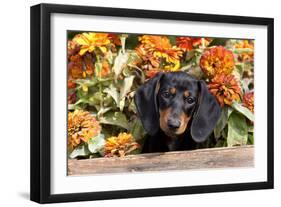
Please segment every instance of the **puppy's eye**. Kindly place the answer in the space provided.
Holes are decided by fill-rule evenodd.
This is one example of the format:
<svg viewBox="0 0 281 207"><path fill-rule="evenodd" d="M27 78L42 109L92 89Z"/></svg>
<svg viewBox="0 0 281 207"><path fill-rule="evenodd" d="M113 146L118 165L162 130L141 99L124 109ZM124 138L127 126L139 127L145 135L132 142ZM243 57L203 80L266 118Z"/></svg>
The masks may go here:
<svg viewBox="0 0 281 207"><path fill-rule="evenodd" d="M185 99L187 103L191 104L195 102L195 98L190 96L188 97L185 98Z"/></svg>
<svg viewBox="0 0 281 207"><path fill-rule="evenodd" d="M168 91L164 91L163 93L162 91L162 96L165 98L169 98L170 97L170 93Z"/></svg>

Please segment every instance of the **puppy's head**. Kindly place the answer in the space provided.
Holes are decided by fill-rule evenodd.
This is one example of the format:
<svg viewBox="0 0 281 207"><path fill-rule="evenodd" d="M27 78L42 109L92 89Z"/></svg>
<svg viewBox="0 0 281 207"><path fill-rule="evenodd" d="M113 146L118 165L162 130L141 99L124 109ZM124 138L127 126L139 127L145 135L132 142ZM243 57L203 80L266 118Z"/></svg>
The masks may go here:
<svg viewBox="0 0 281 207"><path fill-rule="evenodd" d="M162 131L170 137L176 137L176 136L184 133L189 125L189 123L195 110L199 91L197 81L184 73L168 73L163 75L159 84L159 89L157 95L157 102L159 114L159 125Z"/></svg>
<svg viewBox="0 0 281 207"><path fill-rule="evenodd" d="M161 129L164 133L170 137L176 137L179 135L184 133L189 127L193 139L198 142L201 142L205 140L214 128L220 115L220 108L215 98L209 92L204 81L199 81L183 72L173 72L169 73L159 73L143 85L136 91L135 100L139 116L145 129L150 135L154 135Z"/></svg>

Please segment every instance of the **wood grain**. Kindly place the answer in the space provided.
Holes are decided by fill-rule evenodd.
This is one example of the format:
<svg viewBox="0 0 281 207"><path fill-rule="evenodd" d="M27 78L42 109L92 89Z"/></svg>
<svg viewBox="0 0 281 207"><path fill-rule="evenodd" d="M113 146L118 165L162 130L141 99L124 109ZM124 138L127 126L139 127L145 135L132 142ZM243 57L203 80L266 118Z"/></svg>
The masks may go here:
<svg viewBox="0 0 281 207"><path fill-rule="evenodd" d="M242 147L222 148L216 148L195 150L189 151L158 153L154 153L135 155L131 155L121 158L97 158L81 160L69 159L68 162L68 175L83 175L107 173L135 172L156 171L178 170L197 169L223 168L252 167L254 166L254 146L243 146Z"/></svg>

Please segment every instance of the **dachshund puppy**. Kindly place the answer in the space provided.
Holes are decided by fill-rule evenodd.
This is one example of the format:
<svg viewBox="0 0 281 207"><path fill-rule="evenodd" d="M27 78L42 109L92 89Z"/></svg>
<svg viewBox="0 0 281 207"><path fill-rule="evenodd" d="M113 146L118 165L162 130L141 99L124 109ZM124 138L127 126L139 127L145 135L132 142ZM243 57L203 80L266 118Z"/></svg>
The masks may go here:
<svg viewBox="0 0 281 207"><path fill-rule="evenodd" d="M144 144L143 153L161 152L194 149L197 143L201 143L205 141L214 129L221 113L220 107L216 99L209 91L204 81L198 80L184 72L171 72L167 73L159 73L137 89L134 99L140 119L144 128L149 135Z"/></svg>

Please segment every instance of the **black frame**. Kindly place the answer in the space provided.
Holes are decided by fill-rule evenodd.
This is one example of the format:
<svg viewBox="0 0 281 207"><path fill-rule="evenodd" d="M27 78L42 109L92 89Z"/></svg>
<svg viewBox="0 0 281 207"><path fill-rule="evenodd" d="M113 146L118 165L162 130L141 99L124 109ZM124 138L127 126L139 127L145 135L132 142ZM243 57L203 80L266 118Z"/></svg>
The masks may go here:
<svg viewBox="0 0 281 207"><path fill-rule="evenodd" d="M31 64L31 144L30 159L31 163L30 186L30 199L35 202L44 203L80 201L140 197L203 193L230 191L234 191L264 189L272 189L274 186L274 149L273 145L274 123L274 100L274 80L273 76L274 50L273 46L274 40L274 19L268 18L237 16L205 14L144 10L80 6L48 4L40 4L31 7L31 56L30 58ZM227 184L181 187L177 187L146 189L129 190L98 192L94 192L67 194L51 194L50 191L50 126L50 102L51 98L50 89L50 18L51 13L61 13L91 15L122 17L144 18L174 20L205 22L226 23L256 25L262 25L267 26L267 38L268 44L267 53L268 63L267 67L268 79L267 92L268 114L267 125L268 129L267 136L267 182L258 182L231 184Z"/></svg>

